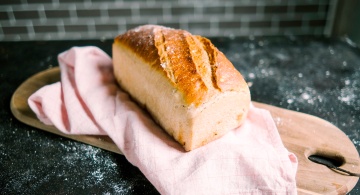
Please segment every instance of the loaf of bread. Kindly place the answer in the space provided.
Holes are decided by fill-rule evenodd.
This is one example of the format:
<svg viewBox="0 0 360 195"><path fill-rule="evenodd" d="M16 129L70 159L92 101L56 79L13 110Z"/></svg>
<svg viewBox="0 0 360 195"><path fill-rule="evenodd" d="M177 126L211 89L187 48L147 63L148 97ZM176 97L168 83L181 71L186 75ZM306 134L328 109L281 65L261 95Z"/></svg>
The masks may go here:
<svg viewBox="0 0 360 195"><path fill-rule="evenodd" d="M241 75L227 58L206 38L199 36L193 35L186 31L154 25L144 25L128 31L116 37L113 44L113 59L114 73L118 83L122 89L128 92L142 107L147 109L154 119L162 128L188 151L198 148L222 136L231 130L241 125L246 117L250 103L250 93L247 84Z"/></svg>

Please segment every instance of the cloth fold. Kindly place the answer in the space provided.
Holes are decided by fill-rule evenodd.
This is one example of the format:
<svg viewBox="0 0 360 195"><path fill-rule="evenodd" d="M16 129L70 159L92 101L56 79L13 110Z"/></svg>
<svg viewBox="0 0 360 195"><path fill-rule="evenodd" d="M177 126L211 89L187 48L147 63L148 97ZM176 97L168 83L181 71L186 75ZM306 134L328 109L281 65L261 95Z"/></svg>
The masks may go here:
<svg viewBox="0 0 360 195"><path fill-rule="evenodd" d="M152 120L150 116L135 104L124 91L118 88L114 77L111 58L99 48L91 46L85 47L74 47L58 55L59 64L61 71L61 81L45 86L34 93L28 100L29 106L43 123L56 126L60 131L69 134L83 134L108 135L115 143L123 153L130 163L138 167L147 178L161 194L297 194L295 177L298 163L296 156L285 148L282 142L273 119L268 111L251 106L247 119L242 126L233 130L221 138L190 152L186 152Z"/></svg>

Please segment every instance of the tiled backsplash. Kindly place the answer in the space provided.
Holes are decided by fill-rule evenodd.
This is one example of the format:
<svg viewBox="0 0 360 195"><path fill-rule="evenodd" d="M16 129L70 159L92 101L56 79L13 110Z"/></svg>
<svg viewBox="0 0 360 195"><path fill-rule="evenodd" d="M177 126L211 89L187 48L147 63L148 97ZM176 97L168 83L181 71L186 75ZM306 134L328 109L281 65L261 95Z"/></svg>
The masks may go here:
<svg viewBox="0 0 360 195"><path fill-rule="evenodd" d="M185 29L194 34L200 34L208 37L219 36L282 35L286 34L299 35L306 35L313 34L317 35L328 34L332 21L336 0L213 0L117 0L11 0L0 3L0 41L35 40L97 39L110 39L118 34L136 26L150 23Z"/></svg>

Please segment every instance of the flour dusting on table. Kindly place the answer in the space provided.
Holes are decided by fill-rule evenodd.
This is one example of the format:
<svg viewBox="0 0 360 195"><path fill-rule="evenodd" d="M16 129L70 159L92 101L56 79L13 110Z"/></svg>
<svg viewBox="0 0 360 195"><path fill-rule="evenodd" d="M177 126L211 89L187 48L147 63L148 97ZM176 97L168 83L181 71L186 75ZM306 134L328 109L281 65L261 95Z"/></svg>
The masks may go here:
<svg viewBox="0 0 360 195"><path fill-rule="evenodd" d="M302 112L306 110L308 114L314 115L329 121L344 131L358 148L360 147L360 129L357 129L355 124L360 124L360 61L358 48L351 49L347 43L341 41L330 44L320 41L312 39L305 41L296 37L289 37L288 41L278 45L265 39L251 37L242 43L236 42L230 45L227 55L236 67L241 71L248 83L251 91L252 99L258 101L288 109ZM352 117L346 117L349 115L341 115L342 112L348 112ZM343 78L339 80L336 78Z"/></svg>

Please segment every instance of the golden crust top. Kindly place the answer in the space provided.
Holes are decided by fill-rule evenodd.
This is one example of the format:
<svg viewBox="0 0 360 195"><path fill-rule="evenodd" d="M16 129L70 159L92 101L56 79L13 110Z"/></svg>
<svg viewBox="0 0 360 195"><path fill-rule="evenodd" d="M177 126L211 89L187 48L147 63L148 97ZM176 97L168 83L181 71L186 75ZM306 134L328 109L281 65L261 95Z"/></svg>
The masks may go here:
<svg viewBox="0 0 360 195"><path fill-rule="evenodd" d="M175 29L154 25L144 25L130 30L125 33L120 35L115 38L114 44L119 44L128 48L136 54L155 69L161 71L171 82L177 90L181 92L184 96L186 103L198 106L216 93L228 91L240 91L247 87L242 75L238 72L229 60L209 40L203 37L193 35L188 32L183 30Z"/></svg>

